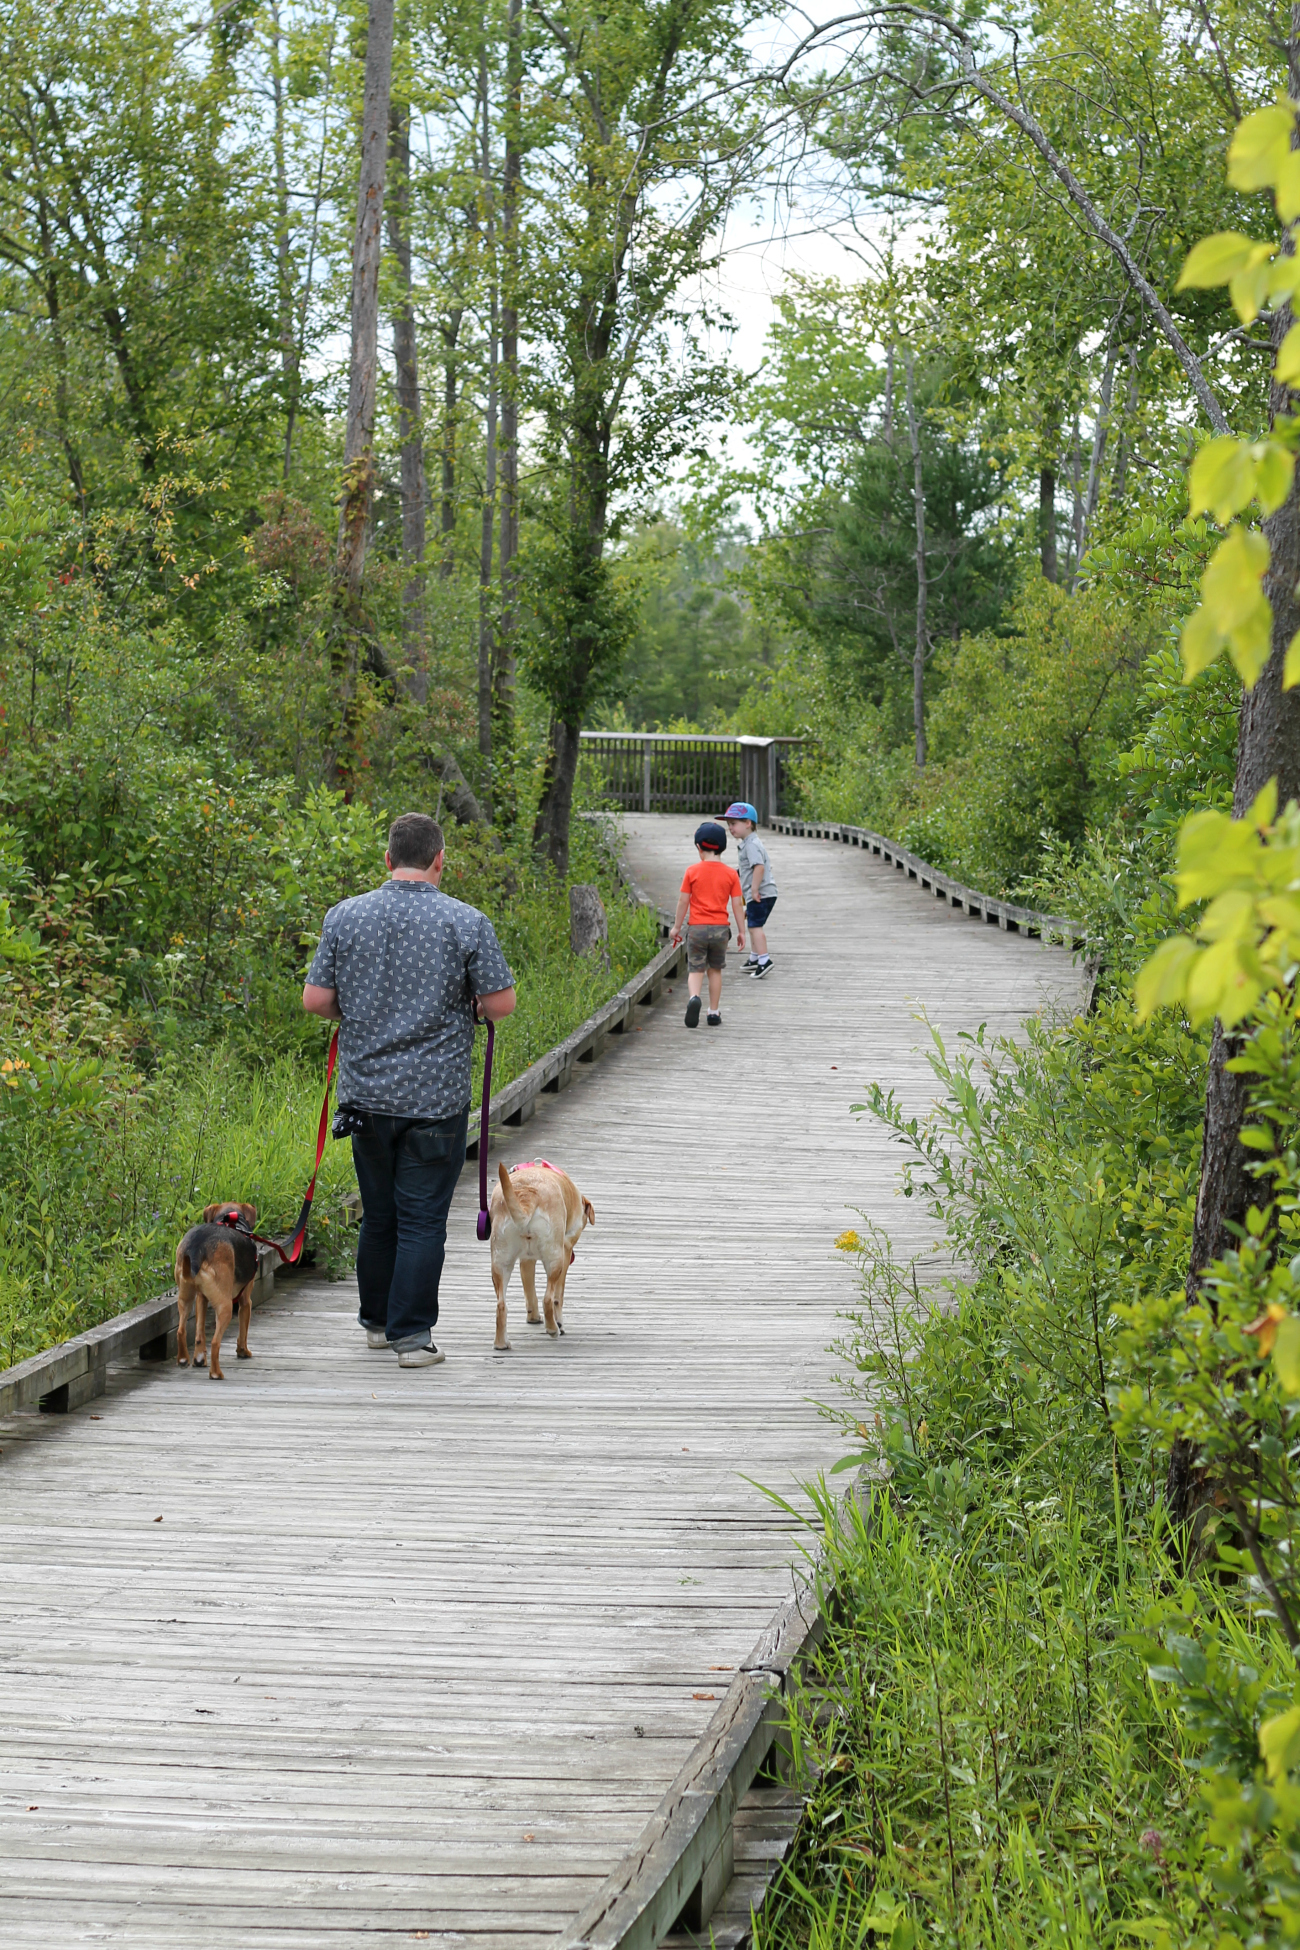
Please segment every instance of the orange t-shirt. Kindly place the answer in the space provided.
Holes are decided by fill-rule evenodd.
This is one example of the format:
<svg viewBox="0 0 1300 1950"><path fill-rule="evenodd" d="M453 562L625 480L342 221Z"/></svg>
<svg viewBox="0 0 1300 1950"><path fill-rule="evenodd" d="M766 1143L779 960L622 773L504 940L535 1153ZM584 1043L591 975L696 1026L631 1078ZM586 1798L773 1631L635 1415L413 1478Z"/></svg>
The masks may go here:
<svg viewBox="0 0 1300 1950"><path fill-rule="evenodd" d="M736 871L718 859L698 861L687 869L682 882L682 891L689 895L689 922L695 925L715 925L728 923L728 902L730 898L742 899L741 884Z"/></svg>

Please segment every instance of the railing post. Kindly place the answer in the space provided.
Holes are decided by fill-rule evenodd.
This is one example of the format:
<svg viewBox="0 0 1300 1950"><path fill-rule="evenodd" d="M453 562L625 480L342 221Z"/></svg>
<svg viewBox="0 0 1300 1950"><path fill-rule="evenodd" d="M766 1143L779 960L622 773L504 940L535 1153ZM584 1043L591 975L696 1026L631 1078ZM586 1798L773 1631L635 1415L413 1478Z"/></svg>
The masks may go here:
<svg viewBox="0 0 1300 1950"><path fill-rule="evenodd" d="M652 746L650 738L643 738L643 809L645 813L650 813L652 806L651 792L652 788Z"/></svg>

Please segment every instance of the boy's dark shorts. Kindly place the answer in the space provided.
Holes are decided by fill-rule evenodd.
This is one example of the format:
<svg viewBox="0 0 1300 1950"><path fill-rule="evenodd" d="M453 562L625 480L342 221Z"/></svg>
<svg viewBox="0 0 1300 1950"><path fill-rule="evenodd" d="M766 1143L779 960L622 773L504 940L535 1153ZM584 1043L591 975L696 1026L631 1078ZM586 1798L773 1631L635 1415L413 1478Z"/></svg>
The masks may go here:
<svg viewBox="0 0 1300 1950"><path fill-rule="evenodd" d="M746 915L747 925L751 928L765 928L769 916L777 901L777 896L773 895L759 900L752 900L747 903Z"/></svg>
<svg viewBox="0 0 1300 1950"><path fill-rule="evenodd" d="M725 968L726 953L730 938L729 924L690 925L687 931L688 971L696 973L701 972L708 968L721 970Z"/></svg>

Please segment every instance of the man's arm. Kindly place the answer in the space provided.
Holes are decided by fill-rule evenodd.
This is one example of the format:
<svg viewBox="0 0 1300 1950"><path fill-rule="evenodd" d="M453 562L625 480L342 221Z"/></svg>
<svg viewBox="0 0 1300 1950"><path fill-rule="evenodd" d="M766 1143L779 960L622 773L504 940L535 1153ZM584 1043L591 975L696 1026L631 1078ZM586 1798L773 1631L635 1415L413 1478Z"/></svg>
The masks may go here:
<svg viewBox="0 0 1300 1950"><path fill-rule="evenodd" d="M504 989L475 997L475 1012L478 1020L497 1022L509 1016L515 1009L517 999L514 986Z"/></svg>
<svg viewBox="0 0 1300 1950"><path fill-rule="evenodd" d="M681 939L683 923L686 919L689 909L689 892L684 889L679 893L671 940L675 946Z"/></svg>
<svg viewBox="0 0 1300 1950"><path fill-rule="evenodd" d="M741 896L733 895L730 902L737 932L737 947L742 950L745 946L745 910Z"/></svg>
<svg viewBox="0 0 1300 1950"><path fill-rule="evenodd" d="M761 889L765 871L764 862L757 860L753 864L751 871L751 890L750 897L751 901L757 901L762 898Z"/></svg>
<svg viewBox="0 0 1300 1950"><path fill-rule="evenodd" d="M328 1020L342 1020L342 1015L336 989L322 987L309 983L304 986L302 997L302 1005L307 1012Z"/></svg>

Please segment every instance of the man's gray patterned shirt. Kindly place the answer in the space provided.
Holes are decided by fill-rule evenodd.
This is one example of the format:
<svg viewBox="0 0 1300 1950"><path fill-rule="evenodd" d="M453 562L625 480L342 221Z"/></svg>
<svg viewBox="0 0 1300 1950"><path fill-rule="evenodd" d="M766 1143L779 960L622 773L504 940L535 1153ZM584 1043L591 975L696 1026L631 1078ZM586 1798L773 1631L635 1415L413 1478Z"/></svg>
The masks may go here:
<svg viewBox="0 0 1300 1950"><path fill-rule="evenodd" d="M457 1114L470 1099L470 1061L473 1036L472 997L511 988L514 981L489 920L479 911L444 894L427 882L392 880L376 890L340 903L328 912L307 979L310 984L337 990L340 1009L338 1104L398 1116L437 1119Z"/></svg>

